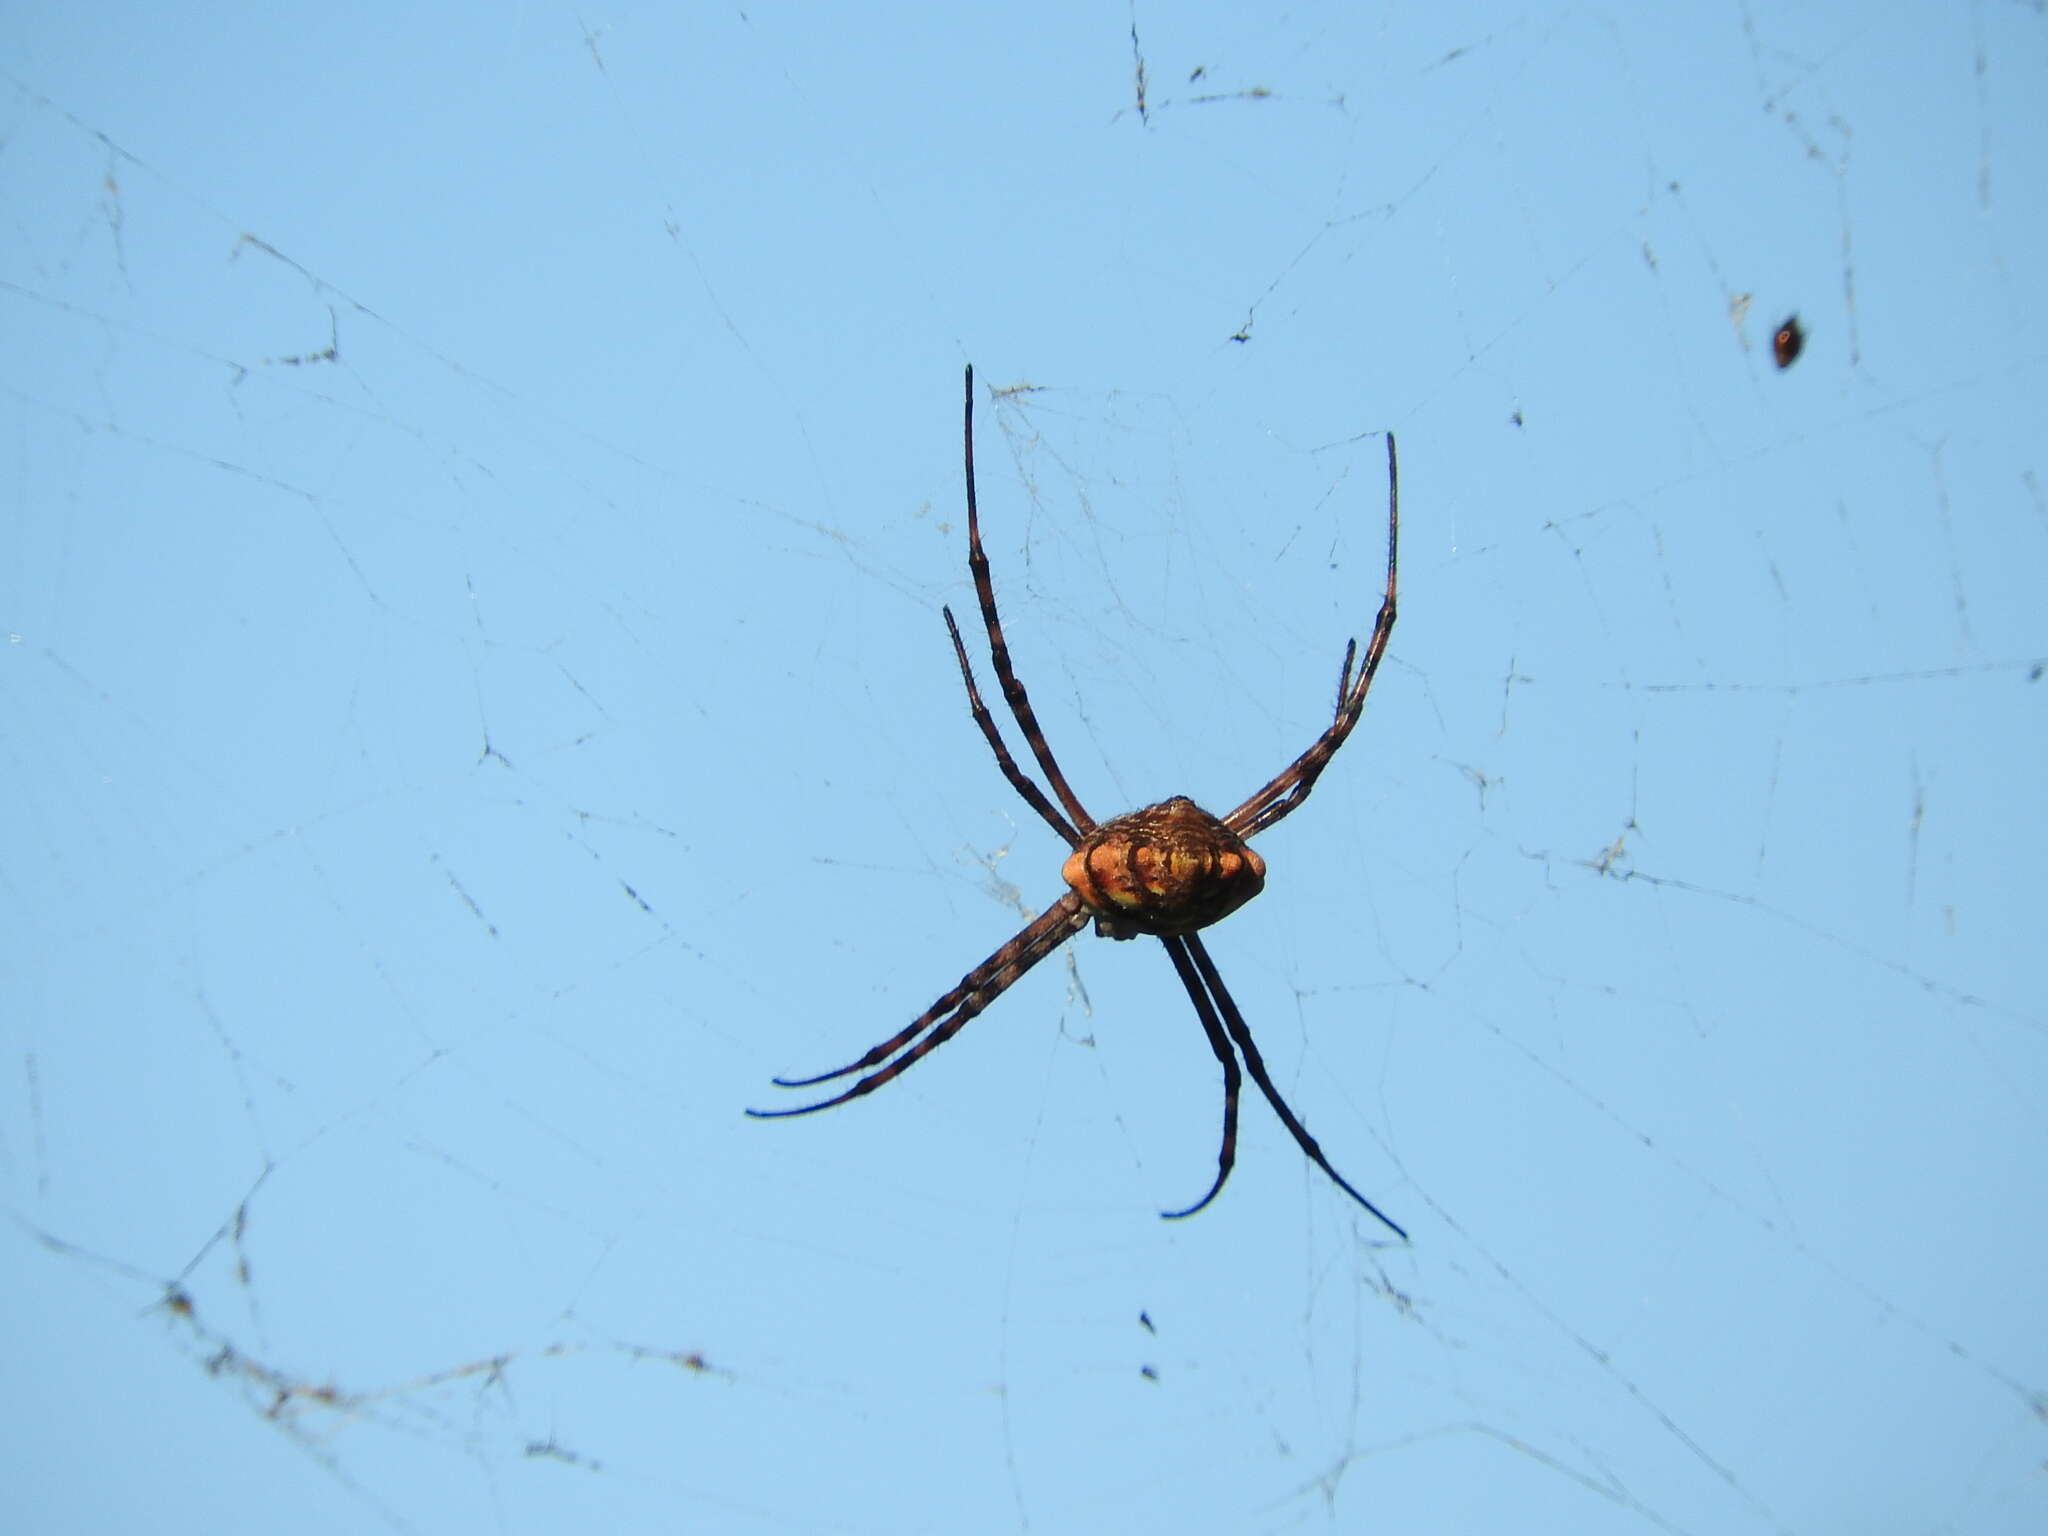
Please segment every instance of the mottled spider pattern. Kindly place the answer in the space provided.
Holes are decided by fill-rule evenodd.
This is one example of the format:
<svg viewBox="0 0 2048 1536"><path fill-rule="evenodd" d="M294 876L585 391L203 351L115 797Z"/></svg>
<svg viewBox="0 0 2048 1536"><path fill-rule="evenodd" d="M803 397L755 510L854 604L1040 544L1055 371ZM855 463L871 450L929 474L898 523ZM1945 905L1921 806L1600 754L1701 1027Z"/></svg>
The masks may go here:
<svg viewBox="0 0 2048 1536"><path fill-rule="evenodd" d="M1098 935L1115 939L1156 936L1168 952L1222 1068L1224 1091L1222 1136L1215 1180L1196 1202L1163 1215L1179 1219L1203 1209L1219 1194L1234 1166L1241 1076L1247 1072L1305 1155L1368 1213L1405 1241L1407 1233L1339 1174L1279 1092L1199 933L1255 897L1264 886L1266 863L1246 841L1297 809L1357 723L1395 623L1398 533L1398 469L1394 438L1388 433L1388 538L1384 597L1361 659L1355 639L1346 644L1332 722L1304 753L1220 819L1181 795L1099 823L1087 813L1055 760L1009 655L979 528L973 453L973 369L966 371L963 437L970 568L1002 696L1052 796L1019 767L983 698L950 607L943 612L975 722L1010 785L1071 849L1061 872L1069 890L905 1027L843 1067L810 1077L774 1080L782 1088L802 1088L861 1073L852 1087L818 1102L789 1109L746 1111L764 1118L814 1113L865 1095L891 1081L959 1032L1027 971L1093 920Z"/></svg>

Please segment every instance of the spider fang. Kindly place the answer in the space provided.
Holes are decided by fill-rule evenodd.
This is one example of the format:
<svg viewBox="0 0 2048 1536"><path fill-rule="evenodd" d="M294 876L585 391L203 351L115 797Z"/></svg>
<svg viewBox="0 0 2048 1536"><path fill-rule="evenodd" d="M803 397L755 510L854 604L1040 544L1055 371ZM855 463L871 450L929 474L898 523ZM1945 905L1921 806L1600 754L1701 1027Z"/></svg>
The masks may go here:
<svg viewBox="0 0 2048 1536"><path fill-rule="evenodd" d="M1097 935L1117 939L1190 934L1215 923L1258 895L1264 885L1265 861L1224 823L1182 795L1101 823L1087 833L1062 866L1062 877L1094 917Z"/></svg>

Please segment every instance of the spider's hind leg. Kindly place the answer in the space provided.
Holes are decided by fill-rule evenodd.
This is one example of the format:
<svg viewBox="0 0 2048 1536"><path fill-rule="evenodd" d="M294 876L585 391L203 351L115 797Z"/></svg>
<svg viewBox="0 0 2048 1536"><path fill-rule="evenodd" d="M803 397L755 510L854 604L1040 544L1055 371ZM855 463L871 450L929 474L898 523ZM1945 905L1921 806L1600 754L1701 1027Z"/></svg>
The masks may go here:
<svg viewBox="0 0 2048 1536"><path fill-rule="evenodd" d="M1198 1213L1217 1197L1234 1167L1237 1132L1238 1101L1243 1075L1214 1007L1189 956L1186 938L1164 937L1160 940L1167 950L1195 1008L1224 1073L1224 1118L1216 1178L1207 1192L1189 1207L1160 1213L1164 1219L1181 1219Z"/></svg>
<svg viewBox="0 0 2048 1536"><path fill-rule="evenodd" d="M782 1088L802 1088L860 1072L896 1057L843 1092L817 1103L780 1110L745 1110L754 1118L779 1118L816 1112L864 1095L886 1084L953 1036L1034 965L1076 932L1087 920L1079 899L1070 892L1048 908L906 1027L844 1067L806 1078L772 1080Z"/></svg>
<svg viewBox="0 0 2048 1536"><path fill-rule="evenodd" d="M1208 993L1214 998L1248 1072L1303 1153L1349 1196L1405 1243L1409 1234L1362 1194L1336 1170L1308 1130L1283 1099L1268 1072L1249 1029L1197 934L1183 939Z"/></svg>

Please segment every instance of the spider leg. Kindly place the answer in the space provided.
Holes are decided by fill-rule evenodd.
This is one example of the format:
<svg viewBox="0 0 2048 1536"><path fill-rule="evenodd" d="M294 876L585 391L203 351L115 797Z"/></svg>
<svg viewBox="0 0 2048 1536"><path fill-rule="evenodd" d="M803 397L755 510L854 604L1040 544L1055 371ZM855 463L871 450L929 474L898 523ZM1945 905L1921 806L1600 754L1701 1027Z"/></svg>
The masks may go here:
<svg viewBox="0 0 2048 1536"><path fill-rule="evenodd" d="M1238 1101L1243 1076L1218 1014L1188 953L1185 938L1163 936L1161 941L1172 960L1203 1025L1212 1048L1224 1071L1224 1118L1217 1176L1208 1191L1193 1204L1181 1210L1160 1213L1165 1220L1189 1217L1206 1207L1219 1194L1233 1167L1236 1147Z"/></svg>
<svg viewBox="0 0 2048 1536"><path fill-rule="evenodd" d="M1307 1129L1286 1104L1271 1079L1247 1025L1220 977L1198 934L1167 942L1184 945L1198 970L1202 984L1221 1009L1231 1037L1244 1060L1245 1068L1304 1153L1355 1201L1404 1241L1408 1241L1408 1233L1365 1197L1335 1170Z"/></svg>
<svg viewBox="0 0 2048 1536"><path fill-rule="evenodd" d="M943 612L969 698L973 717L997 760L999 767L1015 791L1073 848L1081 839L1073 827L1050 802L1037 784L1020 769L1009 751L991 714L979 694L967 653L949 606Z"/></svg>
<svg viewBox="0 0 2048 1536"><path fill-rule="evenodd" d="M1336 692L1336 714L1341 717L1347 702L1352 670L1356 658L1357 642L1354 638L1348 641L1341 669L1339 686Z"/></svg>
<svg viewBox="0 0 2048 1536"><path fill-rule="evenodd" d="M1067 782L1046 741L1024 688L1014 671L1002 628L993 590L989 564L979 532L973 452L973 369L970 363L965 372L964 457L969 541L969 562L988 639L994 668L1006 701L1023 734L1036 763L1075 826L1085 832L1096 825ZM1070 847L1079 840L1069 836Z"/></svg>
<svg viewBox="0 0 2048 1536"><path fill-rule="evenodd" d="M1368 691L1387 647L1396 616L1398 529L1398 470L1394 434L1387 433L1389 502L1386 583L1383 600L1355 678L1351 669L1357 641L1350 642L1340 677L1340 697L1333 722L1307 751L1222 819L1231 830L1247 839L1277 823L1306 799L1313 785L1360 719Z"/></svg>
<svg viewBox="0 0 2048 1536"><path fill-rule="evenodd" d="M773 1118L812 1113L864 1095L886 1084L953 1036L1021 976L1083 926L1088 919L1078 897L1070 892L1042 913L905 1028L844 1067L805 1079L774 1079L778 1087L801 1088L862 1071L903 1050L904 1054L832 1098L791 1109L744 1111L753 1118ZM910 1041L936 1022L930 1033L913 1045Z"/></svg>

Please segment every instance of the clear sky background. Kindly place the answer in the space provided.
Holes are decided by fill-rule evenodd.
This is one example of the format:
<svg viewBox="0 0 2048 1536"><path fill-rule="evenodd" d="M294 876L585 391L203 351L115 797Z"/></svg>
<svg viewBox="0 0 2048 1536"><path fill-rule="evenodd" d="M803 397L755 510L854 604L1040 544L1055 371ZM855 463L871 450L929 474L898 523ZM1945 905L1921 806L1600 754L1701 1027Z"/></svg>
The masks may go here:
<svg viewBox="0 0 2048 1536"><path fill-rule="evenodd" d="M2035 5L1386 6L62 6L22 0L0 33L0 1095L0 1485L22 1531L229 1531L2017 1533L2048 1530L2048 992L2042 980L2048 491L2043 488L2048 20ZM1393 1243L1248 1098L1236 1178L1198 1218L1162 1223L1214 1170L1219 1072L1160 947L1080 938L914 1071L859 1104L781 1124L740 1114L892 1033L1056 896L1063 848L1003 783L967 714L939 608L967 606L958 390L979 369L981 501L1016 660L1080 795L1101 816L1180 792L1225 810L1312 740L1381 581L1387 428L1403 466L1402 616L1361 727L1302 810L1262 839L1268 889L1208 939L1282 1086L1342 1171L1413 1233ZM1797 311L1810 340L1781 372L1769 336Z"/></svg>

